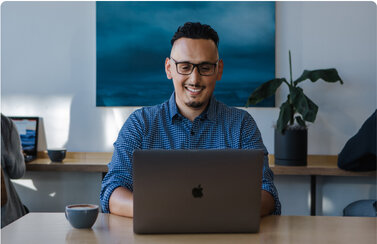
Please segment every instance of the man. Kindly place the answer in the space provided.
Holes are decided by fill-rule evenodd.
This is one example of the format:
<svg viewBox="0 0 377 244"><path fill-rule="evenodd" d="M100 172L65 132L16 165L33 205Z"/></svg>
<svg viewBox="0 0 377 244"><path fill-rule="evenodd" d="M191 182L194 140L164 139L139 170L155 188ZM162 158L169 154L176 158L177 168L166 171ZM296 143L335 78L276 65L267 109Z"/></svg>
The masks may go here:
<svg viewBox="0 0 377 244"><path fill-rule="evenodd" d="M188 22L178 29L171 41L172 47L170 58L165 59L165 71L168 79L173 79L174 91L170 99L164 103L155 106L142 108L132 113L123 126L114 145L114 151L112 159L108 166L108 172L103 181L101 192L101 202L103 212L132 217L133 213L133 205L132 158L133 150L138 149L217 149L226 148L249 149L263 149L265 153L262 188L262 200L261 215L280 214L280 204L277 192L273 182L273 174L268 165L267 151L264 145L258 128L251 116L245 111L230 107L219 102L213 97L216 81L220 81L223 70L223 61L219 59L218 48L219 39L217 33L210 26Z"/></svg>

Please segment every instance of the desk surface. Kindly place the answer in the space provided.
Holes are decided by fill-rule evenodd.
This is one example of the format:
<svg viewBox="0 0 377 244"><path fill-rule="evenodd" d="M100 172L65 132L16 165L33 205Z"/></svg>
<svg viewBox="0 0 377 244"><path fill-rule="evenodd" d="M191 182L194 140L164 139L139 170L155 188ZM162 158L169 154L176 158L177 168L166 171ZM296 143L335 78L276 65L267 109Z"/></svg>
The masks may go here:
<svg viewBox="0 0 377 244"><path fill-rule="evenodd" d="M262 219L261 222L260 233L256 234L191 234L169 235L137 235L133 233L132 223L132 219L108 214L99 214L98 218L92 229L85 229L81 230L72 228L65 218L64 213L31 213L5 227L1 231L1 237L2 243L12 244L13 243L130 243L239 243L248 243L289 244L302 243L309 244L313 243L352 244L376 243L376 218L307 216L269 216Z"/></svg>
<svg viewBox="0 0 377 244"><path fill-rule="evenodd" d="M67 158L61 163L52 163L45 152L40 152L38 155L38 159L27 164L27 171L72 171L95 172L107 172L107 165L111 159L112 153L70 152L67 153ZM274 156L269 154L269 160L270 166L275 175L307 175L340 176L372 176L376 177L376 171L362 172L354 172L342 170L337 167L337 156L333 155L308 155L308 166L278 166L274 164Z"/></svg>

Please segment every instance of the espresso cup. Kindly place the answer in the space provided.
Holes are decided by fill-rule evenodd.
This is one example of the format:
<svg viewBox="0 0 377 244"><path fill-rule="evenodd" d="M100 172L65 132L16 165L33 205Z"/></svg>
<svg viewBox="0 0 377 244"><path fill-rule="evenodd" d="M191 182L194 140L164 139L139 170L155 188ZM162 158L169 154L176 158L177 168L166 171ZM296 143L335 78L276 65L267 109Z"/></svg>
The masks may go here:
<svg viewBox="0 0 377 244"><path fill-rule="evenodd" d="M49 157L52 162L62 162L66 155L66 149L64 148L58 148L54 149L49 149L47 150L48 154Z"/></svg>
<svg viewBox="0 0 377 244"><path fill-rule="evenodd" d="M99 210L99 206L98 205L88 204L72 204L74 205L70 205L66 206L65 211L65 215L67 219L74 228L91 228L95 222L97 218Z"/></svg>

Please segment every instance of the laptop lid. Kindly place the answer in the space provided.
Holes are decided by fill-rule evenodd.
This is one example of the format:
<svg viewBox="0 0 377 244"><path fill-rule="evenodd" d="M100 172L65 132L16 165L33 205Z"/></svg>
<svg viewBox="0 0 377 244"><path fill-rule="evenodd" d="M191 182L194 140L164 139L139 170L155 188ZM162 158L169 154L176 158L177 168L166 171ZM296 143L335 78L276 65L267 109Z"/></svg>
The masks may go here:
<svg viewBox="0 0 377 244"><path fill-rule="evenodd" d="M18 132L19 133L23 151L26 156L25 159L35 159L37 155L38 136L39 118L40 117L9 117L14 123L16 125Z"/></svg>
<svg viewBox="0 0 377 244"><path fill-rule="evenodd" d="M247 150L227 149L225 150L135 150L133 156L133 171L134 229L134 233L234 233L246 232L250 233L259 232L262 172L263 166L263 150Z"/></svg>

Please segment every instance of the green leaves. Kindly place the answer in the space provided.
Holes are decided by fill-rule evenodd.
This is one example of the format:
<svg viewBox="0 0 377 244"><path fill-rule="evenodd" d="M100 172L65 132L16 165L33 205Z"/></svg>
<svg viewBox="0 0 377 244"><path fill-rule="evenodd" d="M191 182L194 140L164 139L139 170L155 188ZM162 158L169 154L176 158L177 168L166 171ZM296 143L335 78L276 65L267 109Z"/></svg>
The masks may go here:
<svg viewBox="0 0 377 244"><path fill-rule="evenodd" d="M314 122L318 111L318 106L312 101L303 93L303 89L299 87L290 87L290 95L288 95L287 101L282 104L280 108L280 112L279 117L277 123L277 128L282 134L290 121L292 126L295 118L297 122L300 126L306 126L305 121ZM296 112L302 115L298 116L294 117Z"/></svg>
<svg viewBox="0 0 377 244"><path fill-rule="evenodd" d="M295 117L298 124L303 127L306 127L306 123L305 122L300 116L297 116Z"/></svg>
<svg viewBox="0 0 377 244"><path fill-rule="evenodd" d="M327 69L311 70L313 71L304 70L303 74L296 80L292 83L292 77L291 56L289 50L289 58L291 80L289 84L285 78L278 78L268 81L257 88L250 96L245 106L254 105L273 95L283 82L287 84L289 88L289 94L286 101L281 105L279 116L277 123L277 128L282 134L289 125L293 125L295 120L301 126L306 127L305 121L314 122L318 111L318 106L303 93L303 89L297 86L299 83L308 79L313 82L321 79L326 82L334 83L339 81L343 85L343 80L339 77L337 70L333 68ZM297 114L300 116L295 116Z"/></svg>
<svg viewBox="0 0 377 244"><path fill-rule="evenodd" d="M293 108L290 104L289 101L289 94L288 97L287 101L282 104L280 108L279 119L278 117L277 125L277 129L279 132L284 133L283 132L291 118L294 114Z"/></svg>
<svg viewBox="0 0 377 244"><path fill-rule="evenodd" d="M303 93L303 89L299 87L291 87L290 92L292 96L292 102L294 107L296 108L297 112L301 114L303 119L306 121L310 122L314 122L315 119L318 111L318 106L312 101Z"/></svg>
<svg viewBox="0 0 377 244"><path fill-rule="evenodd" d="M254 91L250 96L247 101L246 106L247 107L250 105L254 105L271 96L274 95L277 89L282 83L282 82L286 82L285 78L280 78L282 79L275 79L268 81L264 83L260 86L254 90Z"/></svg>
<svg viewBox="0 0 377 244"><path fill-rule="evenodd" d="M310 71L306 70L304 70L303 74L295 81L294 82L294 86L297 86L297 84L307 79L312 80L310 81L315 82L320 79L321 79L327 82L336 83L334 82L340 81L341 84L343 84L343 82L339 76L337 70L333 68L329 69L323 69Z"/></svg>

